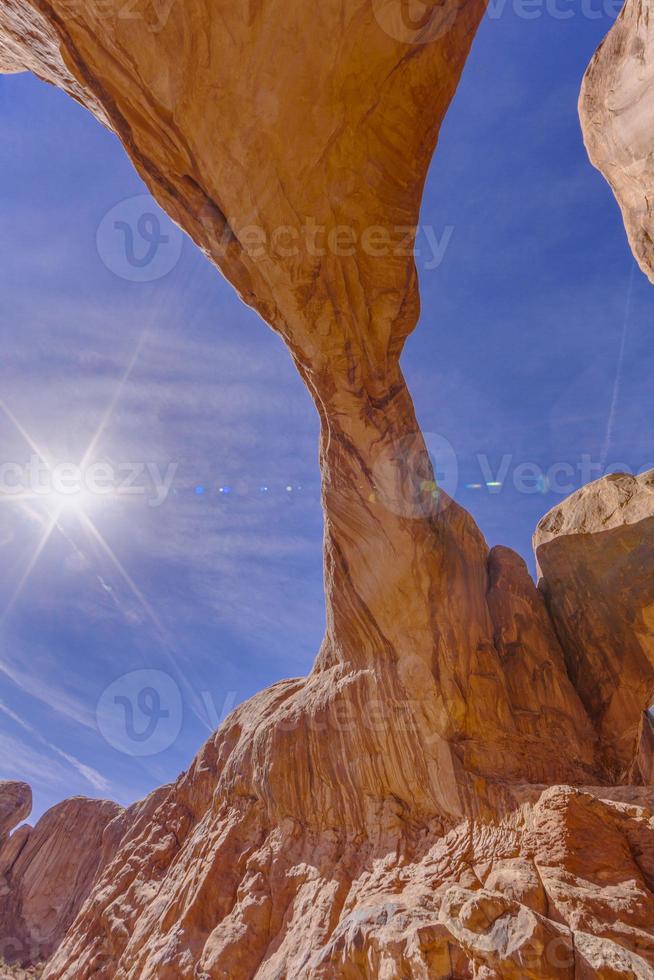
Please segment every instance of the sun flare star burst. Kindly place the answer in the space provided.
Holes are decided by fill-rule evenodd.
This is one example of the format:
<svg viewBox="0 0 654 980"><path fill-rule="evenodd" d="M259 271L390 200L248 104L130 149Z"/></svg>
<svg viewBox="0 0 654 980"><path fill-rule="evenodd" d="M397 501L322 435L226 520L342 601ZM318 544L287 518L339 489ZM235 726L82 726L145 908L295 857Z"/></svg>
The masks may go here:
<svg viewBox="0 0 654 980"><path fill-rule="evenodd" d="M88 488L87 473L94 453L110 420L143 346L144 334L117 386L111 401L91 439L87 449L79 463L55 463L52 455L37 442L4 400L0 399L0 408L24 439L47 477L38 487L24 487L12 492L3 492L0 498L1 502L16 505L42 526L42 533L23 573L2 615L3 622L16 605L55 531L59 533L70 543L64 524L73 518L86 534L87 538L104 553L159 631L162 626L146 599L101 533L89 514L98 502L120 498L121 492L105 488L102 492L92 493Z"/></svg>

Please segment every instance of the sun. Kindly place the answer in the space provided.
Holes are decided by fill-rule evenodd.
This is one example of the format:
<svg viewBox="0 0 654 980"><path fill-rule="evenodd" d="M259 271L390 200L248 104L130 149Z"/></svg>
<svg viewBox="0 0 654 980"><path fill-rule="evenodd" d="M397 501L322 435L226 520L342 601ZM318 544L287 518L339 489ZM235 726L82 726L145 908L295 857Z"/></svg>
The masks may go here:
<svg viewBox="0 0 654 980"><path fill-rule="evenodd" d="M92 438L83 458L77 463L57 463L47 451L39 445L7 404L0 397L0 409L14 425L32 451L32 460L24 469L16 464L9 464L14 479L10 488L0 495L0 502L12 504L24 510L41 525L41 533L34 551L4 611L0 613L0 623L6 618L14 607L53 535L59 533L69 540L63 526L65 517L74 518L90 541L104 553L159 630L163 629L160 622L141 591L89 516L99 500L115 499L121 493L106 486L98 487L98 473L93 474L90 462L106 428L109 424L119 399L135 365L147 335L144 330L137 347Z"/></svg>
<svg viewBox="0 0 654 980"><path fill-rule="evenodd" d="M52 505L53 509L59 510L62 515L69 515L78 516L86 513L91 507L93 503L93 495L86 490L81 489L74 492L64 492L53 489L43 496L45 502Z"/></svg>

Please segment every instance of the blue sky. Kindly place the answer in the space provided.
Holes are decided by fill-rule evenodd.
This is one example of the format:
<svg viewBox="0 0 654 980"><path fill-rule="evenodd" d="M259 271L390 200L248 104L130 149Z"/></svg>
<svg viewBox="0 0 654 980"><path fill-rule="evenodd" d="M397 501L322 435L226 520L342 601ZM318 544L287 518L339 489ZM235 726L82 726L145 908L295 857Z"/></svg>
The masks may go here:
<svg viewBox="0 0 654 980"><path fill-rule="evenodd" d="M142 206L120 203L145 192L115 137L64 95L25 75L0 78L1 148L0 378L2 462L26 465L36 448L52 461L79 462L105 418L92 458L120 470L148 463L141 496L95 497L85 506L88 522L66 509L26 578L53 509L40 499L0 502L0 778L25 778L35 788L35 815L62 798L79 793L130 802L182 771L225 711L271 682L309 670L324 630L316 414L281 343L237 297L189 242L158 215L173 269L151 281L124 278L108 243L114 223ZM404 354L404 368L442 479L474 514L491 544L508 543L532 562L530 540L536 521L570 489L612 463L638 470L654 466L654 451L645 421L652 416L652 289L633 263L611 191L585 158L575 105L584 68L611 21L598 0L583 7L545 0L533 20L521 17L517 0L495 7L483 25L443 131L423 202L420 266L424 315ZM154 508L148 473L175 472L167 499ZM435 269L428 237L448 245Z"/></svg>

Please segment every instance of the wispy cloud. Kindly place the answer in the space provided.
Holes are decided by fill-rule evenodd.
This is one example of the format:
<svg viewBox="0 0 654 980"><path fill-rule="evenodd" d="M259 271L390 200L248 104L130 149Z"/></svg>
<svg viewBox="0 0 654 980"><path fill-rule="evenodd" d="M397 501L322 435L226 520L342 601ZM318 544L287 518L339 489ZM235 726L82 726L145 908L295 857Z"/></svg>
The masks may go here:
<svg viewBox="0 0 654 980"><path fill-rule="evenodd" d="M64 760L74 769L95 789L102 792L109 792L111 788L111 782L91 766L85 764L73 755L64 751L50 741L33 726L23 718L0 701L0 711L8 718L30 735L32 739L44 747L48 753Z"/></svg>

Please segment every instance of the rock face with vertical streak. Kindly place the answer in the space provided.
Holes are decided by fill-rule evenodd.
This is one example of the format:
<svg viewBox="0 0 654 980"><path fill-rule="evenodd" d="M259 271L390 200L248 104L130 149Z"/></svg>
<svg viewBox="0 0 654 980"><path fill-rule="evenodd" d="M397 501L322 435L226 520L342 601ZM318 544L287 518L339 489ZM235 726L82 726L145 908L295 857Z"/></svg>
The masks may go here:
<svg viewBox="0 0 654 980"><path fill-rule="evenodd" d="M10 832L30 814L32 803L32 796L30 787L25 783L21 782L0 780L0 849L4 844Z"/></svg>
<svg viewBox="0 0 654 980"><path fill-rule="evenodd" d="M626 0L619 17L592 60L584 79L580 101L580 113L585 142L591 160L607 179L620 205L631 248L643 272L654 282L654 94L654 13L650 0Z"/></svg>
<svg viewBox="0 0 654 980"><path fill-rule="evenodd" d="M646 739L624 738L625 716L646 690L608 712L594 701L596 658L579 653L563 627L558 605L584 581L584 552L559 569L547 561L556 540L544 544L542 589L538 591L520 558L508 549L490 549L470 516L439 490L400 367L399 354L418 317L417 277L411 249L427 168L484 7L481 0L428 1L419 15L397 0L329 0L309 8L304 0L136 1L126 19L123 6L80 0L3 0L0 17L0 65L10 72L26 68L71 93L114 130L155 197L286 343L320 415L327 633L310 676L278 683L235 710L176 783L114 820L107 862L45 972L50 979L353 978L651 976L654 969L652 791L624 782L645 771ZM631 598L626 570L616 608L630 642L642 598L638 580ZM626 533L624 512L616 520L627 550L641 548L642 520Z"/></svg>
<svg viewBox="0 0 654 980"><path fill-rule="evenodd" d="M610 770L618 781L632 778L645 721L644 710L654 703L654 470L637 478L618 473L583 488L543 518L533 540L543 578L542 583L554 624L565 648L569 674L602 738Z"/></svg>
<svg viewBox="0 0 654 980"><path fill-rule="evenodd" d="M32 962L44 959L56 949L82 906L102 865L103 851L103 838L108 826L121 812L122 808L112 802L74 798L53 807L38 822L34 828L24 825L14 832L0 849L0 959ZM105 861L112 857L119 842L115 839L113 848L103 856Z"/></svg>
<svg viewBox="0 0 654 980"><path fill-rule="evenodd" d="M56 950L105 868L113 862L119 849L130 836L139 831L169 792L170 786L163 786L139 803L125 809L112 802L81 797L68 799L47 811L33 827L24 823L0 842L0 965L4 962L28 964L42 962ZM25 783L0 783L0 814L12 807L14 825L29 815L31 807L31 790Z"/></svg>

